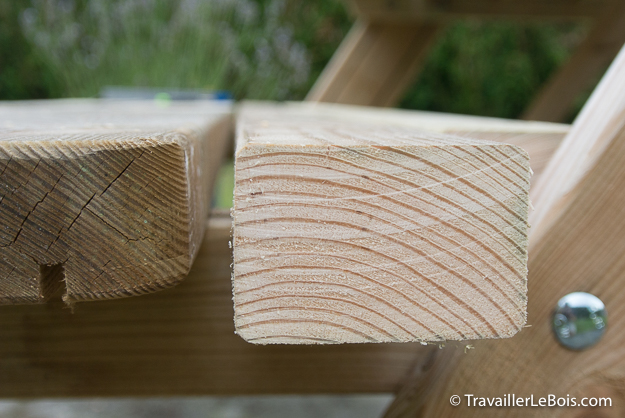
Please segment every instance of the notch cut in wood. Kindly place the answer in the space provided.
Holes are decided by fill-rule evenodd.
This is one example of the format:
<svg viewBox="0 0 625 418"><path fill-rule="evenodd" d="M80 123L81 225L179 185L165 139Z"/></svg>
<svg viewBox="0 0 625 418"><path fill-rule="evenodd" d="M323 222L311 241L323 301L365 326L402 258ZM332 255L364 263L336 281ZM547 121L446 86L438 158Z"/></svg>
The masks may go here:
<svg viewBox="0 0 625 418"><path fill-rule="evenodd" d="M113 298L144 294L175 285L189 270L202 238L212 184L229 132L229 105L200 103L181 103L162 108L151 102L125 102L85 100L4 103L0 108L0 282L0 304L40 303L62 291L65 302Z"/></svg>
<svg viewBox="0 0 625 418"><path fill-rule="evenodd" d="M434 341L510 337L522 328L526 321L527 229L528 195L530 172L527 153L514 145L422 132L395 126L341 121L340 110L331 118L318 118L281 105L250 105L242 107L237 123L235 169L233 290L237 333L249 342L305 344L355 342Z"/></svg>

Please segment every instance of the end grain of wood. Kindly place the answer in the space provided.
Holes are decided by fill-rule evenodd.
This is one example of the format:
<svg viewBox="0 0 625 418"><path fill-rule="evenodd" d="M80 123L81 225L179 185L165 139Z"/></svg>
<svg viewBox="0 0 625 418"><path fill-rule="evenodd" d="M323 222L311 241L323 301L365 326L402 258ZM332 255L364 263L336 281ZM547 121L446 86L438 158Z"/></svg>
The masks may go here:
<svg viewBox="0 0 625 418"><path fill-rule="evenodd" d="M279 106L242 108L237 125L237 144L235 164L234 263L233 287L237 333L247 341L260 344L275 343L317 344L352 342L433 341L512 337L526 322L527 229L528 195L530 172L527 153L516 146L366 123L344 123L297 114L281 114Z"/></svg>
<svg viewBox="0 0 625 418"><path fill-rule="evenodd" d="M62 292L66 302L114 298L144 294L175 285L188 271L202 239L212 181L225 146L229 128L229 106L203 103L175 104L165 109L149 102L123 102L88 100L35 101L0 104L0 263L0 304L40 303Z"/></svg>

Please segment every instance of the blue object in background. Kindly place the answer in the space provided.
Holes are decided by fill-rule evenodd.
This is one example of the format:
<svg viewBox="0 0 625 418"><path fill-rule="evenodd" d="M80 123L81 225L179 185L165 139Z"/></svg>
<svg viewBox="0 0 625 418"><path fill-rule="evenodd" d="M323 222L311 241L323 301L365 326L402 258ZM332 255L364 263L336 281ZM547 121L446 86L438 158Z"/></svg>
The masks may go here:
<svg viewBox="0 0 625 418"><path fill-rule="evenodd" d="M229 91L219 90L214 91L206 90L154 88L133 87L113 86L106 86L100 91L100 98L127 100L155 100L159 101L180 100L232 100L232 95Z"/></svg>

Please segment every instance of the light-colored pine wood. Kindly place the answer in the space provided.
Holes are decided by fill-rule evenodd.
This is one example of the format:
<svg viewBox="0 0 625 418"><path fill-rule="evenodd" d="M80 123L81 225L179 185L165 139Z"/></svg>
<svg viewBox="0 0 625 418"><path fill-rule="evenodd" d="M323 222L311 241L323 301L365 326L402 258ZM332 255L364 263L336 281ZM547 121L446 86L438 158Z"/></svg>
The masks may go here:
<svg viewBox="0 0 625 418"><path fill-rule="evenodd" d="M470 16L484 18L544 18L563 19L591 17L601 14L604 8L618 2L618 0L588 0L580 1L558 0L535 0L519 2L515 1L487 0L395 0L391 1L379 0L349 0L348 4L357 16L376 22L396 22L420 20L441 20Z"/></svg>
<svg viewBox="0 0 625 418"><path fill-rule="evenodd" d="M611 397L613 406L609 408L574 408L564 411L558 408L531 408L531 415L538 417L566 416L579 417L586 416L621 417L625 412L625 332L625 295L622 284L625 279L625 191L625 50L623 48L576 120L570 132L538 182L534 200L536 211L531 217L533 227L530 239L528 328L511 341L475 342L475 349L464 356L450 349L428 373L428 397L418 399L413 395L424 386L419 381L422 376L415 372L416 380L409 380L387 413L386 417L441 416L473 417L500 416L500 408L471 408L450 406L449 399L454 394L462 396L467 393L490 397L511 393L519 397L555 395L565 397ZM598 344L582 352L569 351L558 344L551 328L553 310L561 297L576 290L594 294L604 302L609 315L607 332ZM507 408L506 417L528 416L528 408Z"/></svg>
<svg viewBox="0 0 625 418"><path fill-rule="evenodd" d="M419 344L388 344L346 345L325 347L293 346L266 347L249 344L234 334L231 282L230 216L226 213L212 218L190 274L175 288L136 298L76 304L73 313L59 301L41 305L0 307L0 397L164 396L175 395L303 393L387 393L394 390L413 361L415 354L423 350Z"/></svg>
<svg viewBox="0 0 625 418"><path fill-rule="evenodd" d="M590 83L596 80L614 58L625 42L625 3L617 2L602 15L595 20L591 31L564 66L551 78L538 94L523 115L523 119L559 122L565 119L575 100L588 88Z"/></svg>
<svg viewBox="0 0 625 418"><path fill-rule="evenodd" d="M568 132L570 126L566 124L553 123L536 121L527 121L436 112L383 108L377 108L331 103L297 102L286 102L284 107L280 108L280 112L287 117L296 117L302 114L306 114L316 118L329 119L335 121L348 121L356 123L383 124L421 130L445 133L451 132L500 133L507 135L520 134L542 135L555 134L559 136ZM262 102L246 102L247 107L255 105L262 110L263 106Z"/></svg>
<svg viewBox="0 0 625 418"><path fill-rule="evenodd" d="M602 155L606 147L610 146L620 128L621 118L625 111L625 49L622 49L578 116L571 130L545 170L545 175L532 191L532 200L541 203L532 214L532 224L541 226L533 229L536 243L549 229L549 225L557 218L567 206L570 193Z"/></svg>
<svg viewBox="0 0 625 418"><path fill-rule="evenodd" d="M571 125L555 123L506 119L435 112L356 106L330 103L288 102L278 111L287 119L301 117L302 113L314 118L337 122L345 122L355 124L369 124L386 125L421 131L427 131L507 143L519 146L528 152L533 173L530 183L534 184L547 164L563 138L569 131ZM263 103L246 102L246 107L259 106L262 111Z"/></svg>
<svg viewBox="0 0 625 418"><path fill-rule="evenodd" d="M310 344L352 342L433 341L510 337L525 324L527 201L530 174L527 153L514 145L423 132L386 125L347 122L314 117L303 111L299 115L279 105L251 105L239 111L236 135L234 221L234 295L236 332L249 342Z"/></svg>
<svg viewBox="0 0 625 418"><path fill-rule="evenodd" d="M188 272L202 239L213 180L228 138L230 125L228 104L192 103L172 104L163 108L154 102L124 102L89 100L50 101L5 103L0 106L0 267L0 304L40 303L61 293L66 303L139 295L173 286Z"/></svg>
<svg viewBox="0 0 625 418"><path fill-rule="evenodd" d="M371 23L364 21L357 21L307 96L308 101L377 106L391 106L396 104L405 90L413 80L441 26L435 23L426 23L412 22L408 24L387 24Z"/></svg>
<svg viewBox="0 0 625 418"><path fill-rule="evenodd" d="M558 148L563 138L564 133L550 132L501 132L473 131L460 131L450 130L446 132L455 135L500 142L516 145L524 149L530 157L530 165L532 170L531 185L536 184L550 160L552 156Z"/></svg>
<svg viewBox="0 0 625 418"><path fill-rule="evenodd" d="M441 353L437 346L424 347L417 343L397 344L367 344L322 346L282 345L260 346L247 343L234 334L231 275L231 250L229 244L232 223L228 214L214 214L190 273L176 288L140 297L75 305L74 314L57 299L43 305L3 306L0 310L0 397L150 396L223 394L392 392L400 386L407 372L418 358L423 370L432 369L431 352ZM520 145L530 150L531 162L548 159L550 149ZM522 123L517 123L512 133L519 141L532 139L518 135ZM544 154L532 153L532 148ZM481 124L486 130L489 123Z"/></svg>

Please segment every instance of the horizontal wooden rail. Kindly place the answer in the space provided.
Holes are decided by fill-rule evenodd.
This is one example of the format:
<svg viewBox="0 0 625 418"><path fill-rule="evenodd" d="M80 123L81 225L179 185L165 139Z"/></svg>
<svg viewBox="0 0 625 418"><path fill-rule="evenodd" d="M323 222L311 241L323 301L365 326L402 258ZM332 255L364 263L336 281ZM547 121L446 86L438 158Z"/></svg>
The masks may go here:
<svg viewBox="0 0 625 418"><path fill-rule="evenodd" d="M421 349L418 344L386 345L353 345L318 347L295 346L263 347L247 343L234 333L231 282L230 216L226 214L212 218L196 261L188 277L175 288L142 297L76 305L73 312L59 302L32 306L6 306L0 308L0 397L136 396L218 394L392 392Z"/></svg>

